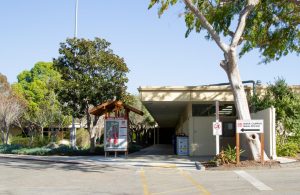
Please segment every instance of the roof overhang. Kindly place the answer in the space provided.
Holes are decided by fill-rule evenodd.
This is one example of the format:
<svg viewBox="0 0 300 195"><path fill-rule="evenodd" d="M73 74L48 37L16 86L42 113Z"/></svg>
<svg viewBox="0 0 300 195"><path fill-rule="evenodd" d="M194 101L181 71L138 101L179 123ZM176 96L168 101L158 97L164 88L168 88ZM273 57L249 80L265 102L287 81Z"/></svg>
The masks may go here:
<svg viewBox="0 0 300 195"><path fill-rule="evenodd" d="M185 86L180 87L176 86L168 87L169 86L159 87L148 86L138 88L140 94L140 98L142 102L147 109L154 118L160 127L176 127L180 117L187 107L189 103L201 103L205 104L209 103L214 104L215 101L224 102L233 102L234 98L230 86ZM247 92L251 91L251 87L244 87Z"/></svg>

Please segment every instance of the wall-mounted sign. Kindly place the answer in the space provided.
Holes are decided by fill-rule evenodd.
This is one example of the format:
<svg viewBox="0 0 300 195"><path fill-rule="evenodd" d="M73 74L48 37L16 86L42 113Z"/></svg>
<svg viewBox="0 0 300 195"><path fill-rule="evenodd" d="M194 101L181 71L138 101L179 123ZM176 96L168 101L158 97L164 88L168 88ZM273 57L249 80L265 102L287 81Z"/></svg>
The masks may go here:
<svg viewBox="0 0 300 195"><path fill-rule="evenodd" d="M237 133L263 133L263 129L264 123L263 125L263 120L237 120L236 123L236 127Z"/></svg>
<svg viewBox="0 0 300 195"><path fill-rule="evenodd" d="M123 118L109 118L105 120L105 124L104 141L104 150L107 151L127 151L127 120Z"/></svg>

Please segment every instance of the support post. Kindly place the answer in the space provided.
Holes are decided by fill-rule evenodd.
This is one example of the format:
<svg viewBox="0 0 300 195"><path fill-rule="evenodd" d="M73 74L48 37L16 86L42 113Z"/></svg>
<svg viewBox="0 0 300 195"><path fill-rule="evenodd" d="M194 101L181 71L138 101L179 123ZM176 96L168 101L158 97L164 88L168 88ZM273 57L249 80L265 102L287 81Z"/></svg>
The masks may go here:
<svg viewBox="0 0 300 195"><path fill-rule="evenodd" d="M154 146L156 143L156 129L154 125Z"/></svg>
<svg viewBox="0 0 300 195"><path fill-rule="evenodd" d="M261 163L264 164L264 133L261 133Z"/></svg>
<svg viewBox="0 0 300 195"><path fill-rule="evenodd" d="M219 122L219 101L217 101L215 102L216 116L216 122ZM219 135L214 136L216 137L216 154L217 156L220 152L219 151L220 146L219 139Z"/></svg>
<svg viewBox="0 0 300 195"><path fill-rule="evenodd" d="M236 133L236 163L239 164L240 162L240 138L239 133Z"/></svg>
<svg viewBox="0 0 300 195"><path fill-rule="evenodd" d="M158 126L157 132L158 130L157 134L158 134L157 140L157 144L159 144L159 130L160 130Z"/></svg>

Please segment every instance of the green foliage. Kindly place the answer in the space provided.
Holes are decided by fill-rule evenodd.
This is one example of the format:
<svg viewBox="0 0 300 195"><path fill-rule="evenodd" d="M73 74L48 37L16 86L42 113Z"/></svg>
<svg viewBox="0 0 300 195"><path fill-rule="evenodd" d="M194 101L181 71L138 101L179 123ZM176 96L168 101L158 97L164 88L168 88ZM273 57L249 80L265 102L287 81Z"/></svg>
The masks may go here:
<svg viewBox="0 0 300 195"><path fill-rule="evenodd" d="M290 89L284 79L278 78L274 84L270 84L266 89L266 95L256 96L252 98L251 103L256 109L257 111L265 109L272 106L276 109L276 118L278 126L283 125L283 129L277 129L279 135L283 134L285 136L291 133L296 136L300 136L300 95L295 93L291 88Z"/></svg>
<svg viewBox="0 0 300 195"><path fill-rule="evenodd" d="M5 154L15 154L14 151L16 151L22 148L22 146L20 145L0 145L0 153Z"/></svg>
<svg viewBox="0 0 300 195"><path fill-rule="evenodd" d="M131 153L132 153L140 151L143 147L140 145L133 143L129 143L128 149L130 154Z"/></svg>
<svg viewBox="0 0 300 195"><path fill-rule="evenodd" d="M68 121L64 119L68 117L62 114L62 106L59 102L56 95L55 91L59 88L61 81L61 76L58 72L54 70L52 63L42 62L37 62L34 66L30 71L25 70L18 75L18 83L13 84L13 89L20 99L21 99L25 102L27 106L27 110L23 116L22 125L27 127L31 125L34 125L42 129L47 126L49 127L53 126L57 126L61 127L62 122L64 126L70 124L70 120Z"/></svg>
<svg viewBox="0 0 300 195"><path fill-rule="evenodd" d="M247 18L245 30L242 35L244 44L243 43L240 55L241 56L254 49L259 49L263 58L263 62L266 63L273 60L277 60L291 52L300 53L300 31L299 27L300 21L300 8L299 4L293 1L269 0L262 1L255 7ZM199 10L218 34L231 39L235 30L237 22L237 19L246 7L248 1L233 1L215 0L211 1L207 0L191 0L195 8ZM185 11L184 15L187 29L186 36L194 30L199 33L202 29L199 18L195 16L189 8L185 5ZM158 15L160 16L171 6L182 1L174 0L150 0L149 9L152 8L155 4L159 4ZM207 38L211 38L211 34L207 34Z"/></svg>
<svg viewBox="0 0 300 195"><path fill-rule="evenodd" d="M11 136L10 143L13 145L20 145L20 146L33 148L37 147L41 147L45 146L50 143L50 138L46 137L37 136L33 137L33 138L32 142L30 137L14 136L12 138Z"/></svg>
<svg viewBox="0 0 300 195"><path fill-rule="evenodd" d="M52 149L44 147L38 147L30 148L24 147L20 145L0 145L0 153L5 154L11 154L30 155L38 155L42 156L47 155L61 155L76 156L95 155L104 155L104 150L103 146L97 146L94 153L90 153L89 149L72 149L72 148L68 146L64 146L64 145L57 148Z"/></svg>
<svg viewBox="0 0 300 195"><path fill-rule="evenodd" d="M233 149L229 144L226 148L219 153L221 154L216 155L216 158L215 156L214 161L218 163L219 164L225 164L232 163L236 163L237 156L236 155L236 150L235 146ZM240 156L244 151L245 150L240 150Z"/></svg>
<svg viewBox="0 0 300 195"><path fill-rule="evenodd" d="M287 84L284 79L277 79L274 84L270 84L266 89L266 94L256 96L251 98L251 103L256 109L258 111L265 109L272 106L276 109L276 117L277 129L276 127L277 135L277 149L278 155L290 156L294 156L298 150L299 146L297 144L299 140L300 136L300 95L295 93Z"/></svg>
<svg viewBox="0 0 300 195"><path fill-rule="evenodd" d="M118 99L122 99L126 89L125 84L128 80L125 74L129 71L123 59L118 56L109 48L110 43L103 39L95 38L95 40L79 39L73 38L75 39L67 39L66 42L60 44L60 48L59 50L60 56L54 60L54 67L62 74L63 83L59 91L59 98L61 102L66 104L71 114L77 117L81 117L88 112L87 111L89 105L93 105L95 106L109 99L113 99L115 97Z"/></svg>
<svg viewBox="0 0 300 195"><path fill-rule="evenodd" d="M11 136L10 143L12 145L20 145L24 147L29 147L30 145L30 138L28 137L17 136L13 136L12 138Z"/></svg>
<svg viewBox="0 0 300 195"><path fill-rule="evenodd" d="M82 128L78 129L76 131L76 145L81 148L88 148L90 144L90 136L87 130Z"/></svg>
<svg viewBox="0 0 300 195"><path fill-rule="evenodd" d="M277 146L276 151L278 156L287 156L296 157L296 156L299 151L299 147L298 143L292 141L288 141L282 144L277 144ZM277 143L280 143L278 139Z"/></svg>

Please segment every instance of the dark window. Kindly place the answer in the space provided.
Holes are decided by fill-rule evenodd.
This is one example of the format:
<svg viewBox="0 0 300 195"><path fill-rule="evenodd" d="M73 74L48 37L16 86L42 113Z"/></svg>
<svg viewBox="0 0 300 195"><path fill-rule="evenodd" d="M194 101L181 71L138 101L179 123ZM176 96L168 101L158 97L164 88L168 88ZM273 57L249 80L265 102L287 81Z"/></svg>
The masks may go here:
<svg viewBox="0 0 300 195"><path fill-rule="evenodd" d="M195 116L215 116L215 105L213 104L193 104L192 107L192 115ZM222 116L236 116L236 112L235 107L233 104L223 104L219 106L219 115Z"/></svg>
<svg viewBox="0 0 300 195"><path fill-rule="evenodd" d="M236 126L235 122L223 122L222 125L222 136L225 137L234 137L236 132Z"/></svg>
<svg viewBox="0 0 300 195"><path fill-rule="evenodd" d="M193 104L192 107L192 115L195 116L215 116L215 106L211 104Z"/></svg>

